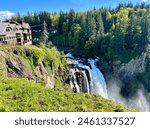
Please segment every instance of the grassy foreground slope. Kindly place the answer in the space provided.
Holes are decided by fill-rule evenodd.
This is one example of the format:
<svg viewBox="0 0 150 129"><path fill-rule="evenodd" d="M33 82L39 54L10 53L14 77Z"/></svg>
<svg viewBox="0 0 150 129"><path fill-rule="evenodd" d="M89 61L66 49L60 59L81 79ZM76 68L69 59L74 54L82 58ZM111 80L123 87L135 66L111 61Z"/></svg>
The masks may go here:
<svg viewBox="0 0 150 129"><path fill-rule="evenodd" d="M116 111L137 111L133 109L129 109L110 100L106 100L101 97L96 96L87 94L81 93L78 94L63 90L53 90L44 86L44 85L30 81L26 79L12 78L1 78L0 81L0 111L6 111L10 112L11 111L24 111L22 112L29 111L46 111L50 112L57 111L72 112L83 111L87 112L87 111L91 112L96 111L111 111L109 112Z"/></svg>

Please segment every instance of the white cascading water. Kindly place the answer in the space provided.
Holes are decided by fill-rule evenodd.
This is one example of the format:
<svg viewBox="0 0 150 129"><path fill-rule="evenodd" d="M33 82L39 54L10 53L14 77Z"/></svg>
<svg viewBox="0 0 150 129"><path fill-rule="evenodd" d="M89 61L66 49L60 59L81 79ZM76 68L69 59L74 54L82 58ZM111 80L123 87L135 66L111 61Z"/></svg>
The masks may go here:
<svg viewBox="0 0 150 129"><path fill-rule="evenodd" d="M94 87L93 86L93 77L92 76L90 67L86 65L82 65L84 64L78 62L78 61L75 60L71 63L77 66L75 67L83 68L81 69L86 69L89 73L90 82L86 82L89 84L89 93L93 94ZM86 76L87 76L87 75L86 74Z"/></svg>
<svg viewBox="0 0 150 129"><path fill-rule="evenodd" d="M76 92L79 93L80 91L79 85L77 84L77 80L75 75L75 71L76 70L72 69L71 70L73 77L74 82L73 80L74 83L75 89L76 87Z"/></svg>
<svg viewBox="0 0 150 129"><path fill-rule="evenodd" d="M88 88L87 89L87 91L86 89L87 93L95 94L96 95L100 95L104 98L108 98L107 92L107 88L105 80L103 75L99 69L97 67L95 63L96 63L96 60L93 59L89 60L88 59L88 63L91 65L91 69L88 65L85 65L81 63L78 62L80 61L74 60L72 60L72 64L76 65L77 69L78 68L86 69L89 73L89 78L90 78L89 82L86 74L84 70L84 72L82 72L84 76L84 87ZM76 71L72 72L74 74L75 86L76 87L79 92L81 90L77 88L80 86L78 85L76 79L75 72ZM64 57L68 58L72 58L73 59L73 56L70 54L68 54Z"/></svg>
<svg viewBox="0 0 150 129"><path fill-rule="evenodd" d="M94 60L88 60L89 64L90 62L91 67L91 71L93 83L93 90L92 94L95 94L100 95L105 98L108 98L107 92L107 88L105 80L103 75L100 70L99 70L95 64L96 61Z"/></svg>
<svg viewBox="0 0 150 129"><path fill-rule="evenodd" d="M86 93L90 93L90 88L87 76L85 72L86 71L83 71L84 81L84 85L86 90L84 90L88 92Z"/></svg>

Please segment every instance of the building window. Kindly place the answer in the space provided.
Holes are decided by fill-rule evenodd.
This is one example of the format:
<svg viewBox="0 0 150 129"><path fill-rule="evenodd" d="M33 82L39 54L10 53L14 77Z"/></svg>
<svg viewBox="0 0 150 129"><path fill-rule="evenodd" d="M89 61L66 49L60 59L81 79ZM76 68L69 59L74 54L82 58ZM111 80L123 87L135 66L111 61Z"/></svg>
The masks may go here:
<svg viewBox="0 0 150 129"><path fill-rule="evenodd" d="M12 30L10 28L6 28L6 32L10 32Z"/></svg>
<svg viewBox="0 0 150 129"><path fill-rule="evenodd" d="M18 31L18 29L16 28L14 28L13 31Z"/></svg>

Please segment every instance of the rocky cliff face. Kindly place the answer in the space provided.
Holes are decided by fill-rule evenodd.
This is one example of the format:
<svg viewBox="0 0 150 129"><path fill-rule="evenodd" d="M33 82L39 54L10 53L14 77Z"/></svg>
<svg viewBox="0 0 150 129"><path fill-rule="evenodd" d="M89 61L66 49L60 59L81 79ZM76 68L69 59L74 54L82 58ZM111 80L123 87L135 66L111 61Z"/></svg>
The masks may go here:
<svg viewBox="0 0 150 129"><path fill-rule="evenodd" d="M57 87L55 83L55 79L59 76L64 72L62 67L61 65L63 64L58 64L62 62L60 60L57 65L59 66L55 67L52 60L50 63L46 57L43 58L42 56L42 60L38 63L40 64L36 64L37 60L40 60L41 57L38 57L38 55L34 55L33 50L36 51L42 52L44 51L40 48L38 48L31 46L30 47L11 47L0 50L0 72L0 77L4 77L19 78L26 78L29 80L33 80L36 82L42 83L46 85L47 87L54 88L55 86ZM51 51L47 49L47 51ZM51 58L52 57L47 57L50 58ZM44 53L43 55L45 56ZM59 54L58 56L60 56ZM52 59L48 59L50 60Z"/></svg>
<svg viewBox="0 0 150 129"><path fill-rule="evenodd" d="M129 98L135 95L136 94L138 89L141 89L145 91L143 92L148 91L149 93L150 89L149 84L149 79L150 75L148 71L149 71L149 63L148 65L149 60L147 57L148 52L143 52L140 56L133 59L127 63L122 63L119 61L114 62L110 63L105 62L101 61L100 60L99 66L101 69L103 73L104 73L108 88L109 90L109 87L112 88L112 86L116 86L119 87L120 90L118 92L125 97Z"/></svg>
<svg viewBox="0 0 150 129"><path fill-rule="evenodd" d="M14 50L13 49L9 49L9 50L2 51L0 54L2 62L1 70L2 68L3 70L3 74L4 72L3 76L7 77L18 78L26 78L30 80L35 80L33 81L38 82L42 81L45 82L46 86L53 88L54 87L53 78L53 77L49 75L47 71L43 65L43 63L40 63L40 65L36 67L34 68L36 69L31 69L27 68L20 58L20 56L16 54L14 54ZM11 54L11 56L9 59L8 55Z"/></svg>
<svg viewBox="0 0 150 129"><path fill-rule="evenodd" d="M44 50L41 48L31 46L29 47L11 47L0 50L0 58L1 56L0 63L1 61L0 68L0 76L2 77L21 78L26 78L29 80L33 80L38 83L41 83L47 86L47 87L54 88L64 89L75 92L79 92L80 90L84 92L85 90L83 87L85 80L84 75L82 71L76 71L77 70L71 68L63 67L63 63L67 59L59 58L62 56L57 53L57 57L55 59L54 57L55 55L50 55L46 57L48 53L49 52L52 53L53 51L47 49L47 53L42 54ZM45 56L43 57L38 57L38 55L37 54ZM73 78L75 73L77 78ZM53 56L54 59L51 59L51 56ZM77 84L80 85L77 88ZM36 50L37 53L35 53ZM74 82L78 83L76 84Z"/></svg>
<svg viewBox="0 0 150 129"><path fill-rule="evenodd" d="M115 69L115 73L122 78L130 77L135 76L137 75L145 72L145 68L146 60L147 52L144 53L144 51L140 56L135 59L133 59L129 62L126 64L122 64L120 68L119 69Z"/></svg>

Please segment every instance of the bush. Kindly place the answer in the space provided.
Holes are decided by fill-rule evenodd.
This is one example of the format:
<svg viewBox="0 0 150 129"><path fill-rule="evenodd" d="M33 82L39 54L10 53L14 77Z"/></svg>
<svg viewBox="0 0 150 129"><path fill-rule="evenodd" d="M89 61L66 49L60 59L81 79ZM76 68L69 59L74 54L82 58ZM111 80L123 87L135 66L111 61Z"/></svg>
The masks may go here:
<svg viewBox="0 0 150 129"><path fill-rule="evenodd" d="M31 51L29 51L31 56L32 57L34 66L37 66L41 64L44 58L44 54L43 50L42 50L39 48L35 47L31 47L29 50Z"/></svg>

